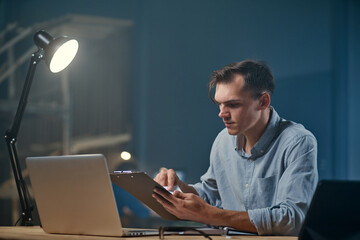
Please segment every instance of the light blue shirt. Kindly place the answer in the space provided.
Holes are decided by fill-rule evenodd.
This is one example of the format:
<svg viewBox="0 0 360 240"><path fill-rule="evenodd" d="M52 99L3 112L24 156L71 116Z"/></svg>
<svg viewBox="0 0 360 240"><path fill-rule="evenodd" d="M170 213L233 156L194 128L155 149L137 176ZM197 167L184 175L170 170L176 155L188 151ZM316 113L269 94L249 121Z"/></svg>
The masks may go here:
<svg viewBox="0 0 360 240"><path fill-rule="evenodd" d="M247 211L252 222L260 235L297 235L303 222L318 181L317 162L317 142L312 133L305 129L302 125L280 118L276 111L272 108L271 118L265 132L248 155L243 149L237 149L238 143L240 147L244 138L229 135L226 128L220 132L213 144L210 156L210 165L207 171L201 178L201 182L193 185L200 196L210 204L228 210Z"/></svg>

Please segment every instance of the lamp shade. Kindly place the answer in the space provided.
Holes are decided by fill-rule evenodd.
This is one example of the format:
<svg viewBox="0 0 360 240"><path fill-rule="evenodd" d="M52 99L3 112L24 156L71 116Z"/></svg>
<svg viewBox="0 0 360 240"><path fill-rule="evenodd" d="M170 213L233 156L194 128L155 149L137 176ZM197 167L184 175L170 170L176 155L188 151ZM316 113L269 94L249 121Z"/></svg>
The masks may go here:
<svg viewBox="0 0 360 240"><path fill-rule="evenodd" d="M44 31L38 31L34 36L34 41L36 45L44 50L44 59L46 63L49 67L51 72L56 73L61 71L67 67L71 63L75 56L77 52L78 48L78 42L74 39L64 36L57 38L53 38L51 35Z"/></svg>

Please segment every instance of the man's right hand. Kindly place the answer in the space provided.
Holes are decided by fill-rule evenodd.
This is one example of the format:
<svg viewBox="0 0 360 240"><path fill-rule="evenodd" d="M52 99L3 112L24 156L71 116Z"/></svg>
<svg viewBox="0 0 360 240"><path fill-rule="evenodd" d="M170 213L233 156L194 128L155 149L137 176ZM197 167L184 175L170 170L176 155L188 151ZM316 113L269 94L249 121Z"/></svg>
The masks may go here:
<svg viewBox="0 0 360 240"><path fill-rule="evenodd" d="M158 173L154 179L157 182L161 185L164 186L166 186L169 191L173 190L174 187L178 185L183 185L180 183L181 181L174 170L173 169L161 168L159 173Z"/></svg>
<svg viewBox="0 0 360 240"><path fill-rule="evenodd" d="M193 193L197 195L198 195L197 191L192 187L181 181L174 170L173 169L161 168L159 173L158 173L154 179L156 182L165 187L167 187L167 190L171 191L176 187L174 186L179 186L182 192Z"/></svg>

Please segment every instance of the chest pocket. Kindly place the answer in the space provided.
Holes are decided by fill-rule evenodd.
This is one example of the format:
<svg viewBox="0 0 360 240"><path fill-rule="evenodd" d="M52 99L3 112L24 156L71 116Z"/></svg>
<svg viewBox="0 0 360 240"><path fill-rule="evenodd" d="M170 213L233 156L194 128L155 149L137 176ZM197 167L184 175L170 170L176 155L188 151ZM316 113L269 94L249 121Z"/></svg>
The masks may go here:
<svg viewBox="0 0 360 240"><path fill-rule="evenodd" d="M251 196L252 194L252 206L258 208L270 207L273 203L276 193L276 187L277 175L274 175L269 177L263 178L258 178L254 180L252 191Z"/></svg>

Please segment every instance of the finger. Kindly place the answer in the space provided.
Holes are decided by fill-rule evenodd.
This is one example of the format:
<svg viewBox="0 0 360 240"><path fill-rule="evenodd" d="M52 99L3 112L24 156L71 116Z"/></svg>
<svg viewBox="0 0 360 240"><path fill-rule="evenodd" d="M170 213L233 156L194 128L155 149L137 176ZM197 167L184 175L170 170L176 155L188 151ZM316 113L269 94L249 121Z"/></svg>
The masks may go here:
<svg viewBox="0 0 360 240"><path fill-rule="evenodd" d="M161 185L163 186L167 186L167 169L165 168L161 168L160 171L154 179L157 182Z"/></svg>
<svg viewBox="0 0 360 240"><path fill-rule="evenodd" d="M173 169L169 169L167 172L168 178L168 190L170 190L171 191L177 183L177 177L176 173Z"/></svg>
<svg viewBox="0 0 360 240"><path fill-rule="evenodd" d="M167 201L163 196L159 194L154 192L152 195L152 197L156 199L157 201L158 202L166 208L166 209L171 208L174 206L171 202Z"/></svg>
<svg viewBox="0 0 360 240"><path fill-rule="evenodd" d="M155 181L161 185L164 186L165 182L164 184L164 179L165 179L159 172L154 179L154 181Z"/></svg>
<svg viewBox="0 0 360 240"><path fill-rule="evenodd" d="M178 215L177 209L174 204L170 202L165 199L160 195L159 194L154 192L152 195L158 203L162 205L165 210L172 214L180 219L182 218Z"/></svg>
<svg viewBox="0 0 360 240"><path fill-rule="evenodd" d="M157 194L166 200L170 202L173 202L174 200L174 198L171 193L163 189L161 189L157 187L156 186L153 190L153 192Z"/></svg>
<svg viewBox="0 0 360 240"><path fill-rule="evenodd" d="M155 186L153 190L153 192L154 192L160 195L165 197L166 196L172 195L171 193L164 188L157 186Z"/></svg>
<svg viewBox="0 0 360 240"><path fill-rule="evenodd" d="M173 192L173 196L177 198L184 199L186 198L185 194L177 190Z"/></svg>

